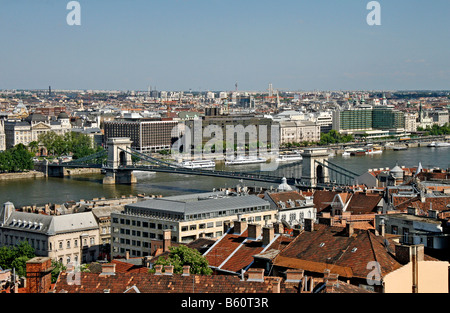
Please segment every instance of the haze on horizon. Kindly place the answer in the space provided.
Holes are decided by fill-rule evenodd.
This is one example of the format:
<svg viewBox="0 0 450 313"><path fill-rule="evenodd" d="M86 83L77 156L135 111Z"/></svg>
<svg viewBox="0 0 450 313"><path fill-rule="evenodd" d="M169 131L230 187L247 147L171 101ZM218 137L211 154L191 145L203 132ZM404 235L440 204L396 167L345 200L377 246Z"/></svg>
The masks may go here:
<svg viewBox="0 0 450 313"><path fill-rule="evenodd" d="M150 86L159 90L234 90L237 81L239 90L265 90L270 82L278 90L450 90L450 60L448 56L450 45L449 19L450 1L436 0L429 4L418 0L381 1L381 26L369 26L366 22L368 1L349 0L344 3L330 0L316 1L285 0L281 1L253 0L187 0L134 0L131 4L122 0L79 1L81 8L81 26L69 26L66 22L68 1L54 0L41 1L24 0L20 1L0 1L0 32L3 44L0 53L0 89L45 89L88 90L146 90Z"/></svg>

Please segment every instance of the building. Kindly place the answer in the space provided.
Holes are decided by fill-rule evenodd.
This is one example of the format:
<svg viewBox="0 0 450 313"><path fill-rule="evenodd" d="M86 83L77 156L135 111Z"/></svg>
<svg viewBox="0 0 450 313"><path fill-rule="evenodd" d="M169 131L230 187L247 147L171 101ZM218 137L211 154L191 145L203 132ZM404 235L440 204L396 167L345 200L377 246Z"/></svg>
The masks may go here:
<svg viewBox="0 0 450 313"><path fill-rule="evenodd" d="M277 210L271 208L268 202L254 195L241 195L236 193L218 192L212 192L151 199L127 205L121 213L111 213L112 241L112 256L125 255L128 250L131 256L148 256L152 250L152 239L164 240L164 230L171 230L171 240L177 242L188 243L201 237L214 238L221 237L236 219L264 225L274 222L276 218Z"/></svg>
<svg viewBox="0 0 450 313"><path fill-rule="evenodd" d="M379 235L373 230L365 230L354 228L351 223L345 227L327 226L320 224L315 224L310 220L303 231L284 249L271 261L272 274L278 276L290 269L302 270L309 277L323 277L324 271L337 276L338 280L373 291L383 293L408 292L437 292L448 293L449 284L448 262L440 261L425 254L421 248L417 249L416 254L412 253L413 246L400 245L387 237ZM419 270L412 265L420 263ZM410 275L408 279L399 279L406 276ZM418 277L413 273L418 273Z"/></svg>
<svg viewBox="0 0 450 313"><path fill-rule="evenodd" d="M427 249L435 249L443 251L450 248L450 235L444 233L443 220L438 218L438 211L430 210L428 216L418 215L418 210L412 207L409 207L406 213L395 213L379 215L376 218L376 226L378 230L383 226L383 231L387 234L398 235L399 237L400 243L416 245L421 244Z"/></svg>
<svg viewBox="0 0 450 313"><path fill-rule="evenodd" d="M416 132L417 130L418 125L417 122L417 115L412 113L405 113L405 131L408 132Z"/></svg>
<svg viewBox="0 0 450 313"><path fill-rule="evenodd" d="M295 120L291 121L283 121L279 123L280 127L280 144L294 143L311 142L315 142L320 141L321 128L320 125L314 122L306 121L298 121Z"/></svg>
<svg viewBox="0 0 450 313"><path fill-rule="evenodd" d="M284 248L292 241L293 237L283 235L283 231L284 227L280 225L275 229L275 227L262 227L258 224L254 224L243 221L234 221L233 227L228 230L226 234L217 240L203 255L208 261L209 266L216 274L241 275L250 270L253 265L255 255L264 255L269 253L274 254L274 250L280 251ZM266 267L265 272L267 273L271 270Z"/></svg>
<svg viewBox="0 0 450 313"><path fill-rule="evenodd" d="M177 129L178 123L177 121L169 120L124 120L120 121L110 121L104 122L104 141L107 142L109 138L122 137L130 138L133 143L131 147L136 150L143 153L147 153L164 150L170 150L173 144L179 136L179 133Z"/></svg>
<svg viewBox="0 0 450 313"><path fill-rule="evenodd" d="M312 199L308 199L300 193L296 191L288 191L284 192L265 192L264 199L268 201L273 208L278 210L277 221L280 222L285 221L290 227L288 228L293 228L298 225L303 226L305 218L309 218L316 219L316 210Z"/></svg>
<svg viewBox="0 0 450 313"><path fill-rule="evenodd" d="M24 145L28 145L31 141L39 141L39 136L48 132L54 132L59 135L62 135L72 130L69 116L65 112L61 112L58 116L56 120L52 120L38 113L33 113L23 120L9 120L4 123L5 136L6 140L6 148L11 148L21 143Z"/></svg>
<svg viewBox="0 0 450 313"><path fill-rule="evenodd" d="M368 131L384 131L385 133L381 133L380 135L388 136L392 134L395 135L399 133L404 133L405 127L405 120L404 113L395 109L390 106L360 106L352 109L338 110L333 112L333 128L341 133L350 134L364 134Z"/></svg>
<svg viewBox="0 0 450 313"><path fill-rule="evenodd" d="M97 260L99 253L99 228L96 220L92 212L78 213L62 215L47 215L16 211L12 202L6 202L0 210L0 245L11 246L17 245L23 241L27 241L35 251L35 255L43 257L48 257L65 265L71 262L86 263Z"/></svg>
<svg viewBox="0 0 450 313"><path fill-rule="evenodd" d="M1 118L0 120L0 151L2 151L6 150L6 141L4 127L4 122Z"/></svg>
<svg viewBox="0 0 450 313"><path fill-rule="evenodd" d="M192 147L200 146L215 138L221 142L229 142L237 145L238 149L242 148L247 145L256 149L257 143L265 141L271 144L272 136L272 125L274 125L272 119L259 117L249 114L242 114L238 115L205 115L201 120L185 122L186 128L189 129L191 134L189 138L186 138Z"/></svg>

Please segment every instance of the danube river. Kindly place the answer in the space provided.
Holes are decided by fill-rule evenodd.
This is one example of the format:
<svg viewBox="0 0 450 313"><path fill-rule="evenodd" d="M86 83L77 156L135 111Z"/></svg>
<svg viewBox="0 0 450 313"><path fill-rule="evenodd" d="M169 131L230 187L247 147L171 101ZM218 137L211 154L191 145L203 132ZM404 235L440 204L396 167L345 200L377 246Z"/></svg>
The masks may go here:
<svg viewBox="0 0 450 313"><path fill-rule="evenodd" d="M46 203L63 203L71 200L90 199L102 197L111 198L119 197L123 195L152 194L165 196L206 191L211 191L223 187L233 187L242 183L237 180L231 179L201 176L184 175L161 173L137 173L138 184L132 185L102 185L102 175L75 176L70 178L42 178L11 181L0 181L0 204L10 200L17 207L25 205L42 205ZM382 154L361 156L343 157L339 155L330 158L330 161L359 174L366 172L368 168L393 168L396 164L408 167L416 167L421 161L423 168L435 167L450 168L450 148L437 148L419 147L400 151L384 150ZM294 167L282 169L276 172L276 176L301 177L301 164ZM253 165L228 167L227 170L246 171L257 171L261 165ZM262 185L269 185L253 182L244 182L247 186Z"/></svg>

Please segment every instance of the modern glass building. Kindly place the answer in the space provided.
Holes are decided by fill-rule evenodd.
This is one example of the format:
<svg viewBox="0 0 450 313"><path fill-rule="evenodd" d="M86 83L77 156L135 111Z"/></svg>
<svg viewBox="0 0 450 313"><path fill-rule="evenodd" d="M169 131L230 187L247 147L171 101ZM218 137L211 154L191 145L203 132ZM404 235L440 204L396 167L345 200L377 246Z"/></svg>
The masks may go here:
<svg viewBox="0 0 450 313"><path fill-rule="evenodd" d="M378 130L401 129L405 129L405 117L404 112L396 110L392 107L386 106L377 106L373 107L364 107L339 111L335 111L333 115L333 129L334 129L340 132L349 132L369 130Z"/></svg>

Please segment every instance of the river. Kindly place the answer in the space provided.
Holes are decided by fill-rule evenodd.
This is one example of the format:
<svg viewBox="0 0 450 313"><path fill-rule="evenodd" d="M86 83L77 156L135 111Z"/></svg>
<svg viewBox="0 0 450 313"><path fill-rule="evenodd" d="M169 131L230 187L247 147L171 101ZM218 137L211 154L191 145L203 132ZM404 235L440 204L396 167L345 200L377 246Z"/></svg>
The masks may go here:
<svg viewBox="0 0 450 313"><path fill-rule="evenodd" d="M210 191L214 188L233 187L242 183L235 179L200 176L159 173L138 173L137 177L138 183L134 185L102 185L102 175L87 175L64 178L57 178L51 177L47 178L27 179L12 181L0 181L0 203L11 201L17 207L28 205L42 205L46 203L56 203L60 204L71 200L90 199L102 197L115 198L124 195L150 194L166 196L206 191ZM350 157L344 157L337 155L328 159L332 162L360 174L366 172L368 168L392 168L397 164L401 166L416 167L421 161L423 168L435 167L450 168L450 148L437 148L419 147L400 151L384 150L382 154ZM277 176L301 177L301 164L294 167L282 169L276 172ZM253 165L228 167L227 170L246 171L258 171L260 164ZM261 185L269 185L255 182L245 182L248 186Z"/></svg>

